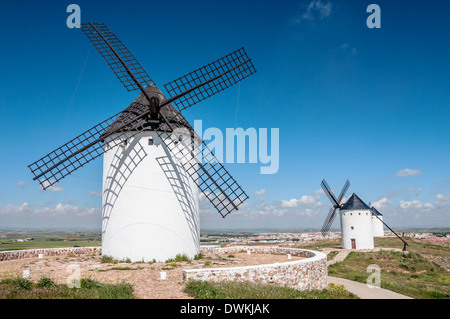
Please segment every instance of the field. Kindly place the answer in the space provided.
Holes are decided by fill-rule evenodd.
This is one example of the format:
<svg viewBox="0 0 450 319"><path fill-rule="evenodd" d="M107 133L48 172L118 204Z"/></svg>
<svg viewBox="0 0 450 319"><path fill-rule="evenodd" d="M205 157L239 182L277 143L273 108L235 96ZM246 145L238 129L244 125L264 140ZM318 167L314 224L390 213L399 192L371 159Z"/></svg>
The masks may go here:
<svg viewBox="0 0 450 319"><path fill-rule="evenodd" d="M368 265L379 265L380 271L381 287L415 298L426 299L450 299L450 247L431 243L424 240L405 238L408 244L406 254L398 251L356 252L351 252L344 261L329 266L328 271L329 275L365 283L370 274L367 270ZM375 238L375 247L382 248L403 248L403 243L394 237L385 237L383 238ZM320 249L340 246L340 241L325 241L307 247L313 249Z"/></svg>
<svg viewBox="0 0 450 319"><path fill-rule="evenodd" d="M83 247L96 246L101 246L101 231L45 231L23 232L16 232L0 231L0 251L45 248Z"/></svg>

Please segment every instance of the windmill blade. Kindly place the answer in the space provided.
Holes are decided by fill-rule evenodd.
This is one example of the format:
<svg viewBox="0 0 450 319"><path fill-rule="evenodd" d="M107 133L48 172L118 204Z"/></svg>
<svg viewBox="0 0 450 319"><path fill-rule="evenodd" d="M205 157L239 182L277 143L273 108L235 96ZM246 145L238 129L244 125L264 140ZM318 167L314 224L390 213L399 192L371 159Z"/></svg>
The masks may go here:
<svg viewBox="0 0 450 319"><path fill-rule="evenodd" d="M159 130L157 133L174 158L177 158L186 172L194 181L205 196L223 217L236 210L248 197L246 193L226 169L217 159L207 146L198 136L184 117L179 112L175 119L170 120L182 124L187 129L178 131L183 133L178 134L176 129L171 122L167 120L162 113L163 120L170 131Z"/></svg>
<svg viewBox="0 0 450 319"><path fill-rule="evenodd" d="M373 215L380 220L384 225L385 226L400 239L403 243L404 244L403 251L406 251L406 246L408 246L408 243L402 238L390 227L376 214Z"/></svg>
<svg viewBox="0 0 450 319"><path fill-rule="evenodd" d="M140 88L142 92L142 87L151 85L153 81L128 49L117 37L111 30L102 23L95 23L90 22L86 23L82 23L81 28L99 52L128 91L132 91Z"/></svg>
<svg viewBox="0 0 450 319"><path fill-rule="evenodd" d="M322 227L321 232L323 236L328 232L334 220L336 213L337 208L333 207L331 207Z"/></svg>
<svg viewBox="0 0 450 319"><path fill-rule="evenodd" d="M34 176L33 180L39 180L43 189L47 189L68 175L101 155L107 150L121 143L124 139L131 138L143 129L140 119L148 115L148 107L132 102L136 109L142 109L140 115L130 114L125 110L111 117L78 136L67 143L46 155L37 161L28 166ZM108 139L112 134L123 134L123 139Z"/></svg>
<svg viewBox="0 0 450 319"><path fill-rule="evenodd" d="M224 57L164 85L165 88L179 111L183 110L233 85L245 78L256 72L254 67L244 48L240 48ZM188 90L188 94L184 93Z"/></svg>
<svg viewBox="0 0 450 319"><path fill-rule="evenodd" d="M347 180L343 188L342 189L340 194L338 198L338 204L340 205L342 200L350 185L350 182Z"/></svg>
<svg viewBox="0 0 450 319"><path fill-rule="evenodd" d="M334 195L331 189L325 179L323 179L321 183L321 186L327 196L334 206L335 205L339 205L339 204Z"/></svg>
<svg viewBox="0 0 450 319"><path fill-rule="evenodd" d="M337 216L337 208L333 213L329 220L329 221L326 226L325 231L328 232L332 225L336 216Z"/></svg>

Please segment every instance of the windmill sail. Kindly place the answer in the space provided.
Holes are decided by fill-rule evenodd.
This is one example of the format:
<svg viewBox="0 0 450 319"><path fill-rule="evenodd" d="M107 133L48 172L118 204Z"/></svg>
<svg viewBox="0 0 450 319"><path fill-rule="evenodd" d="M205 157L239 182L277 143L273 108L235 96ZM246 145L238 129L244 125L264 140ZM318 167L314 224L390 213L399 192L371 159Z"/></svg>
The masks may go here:
<svg viewBox="0 0 450 319"><path fill-rule="evenodd" d="M321 186L327 196L332 203L336 205L338 204L338 202L334 195L334 194L328 184L325 180L324 178L321 183Z"/></svg>
<svg viewBox="0 0 450 319"><path fill-rule="evenodd" d="M348 189L350 185L350 182L347 180L341 191L341 192L338 198L338 204L341 204L342 201L344 196Z"/></svg>
<svg viewBox="0 0 450 319"><path fill-rule="evenodd" d="M111 30L102 23L94 23L90 22L81 24L81 28L99 52L128 91L140 89L139 83L144 87L153 83L153 81L128 49L117 37Z"/></svg>
<svg viewBox="0 0 450 319"><path fill-rule="evenodd" d="M177 98L174 102L180 112L181 111L219 92L237 83L247 77L256 72L254 67L244 48L241 48L219 59L164 85L171 98Z"/></svg>
<svg viewBox="0 0 450 319"><path fill-rule="evenodd" d="M331 227L333 217L335 214L336 208L332 207L331 207L322 227L321 232L324 235L328 232L330 227Z"/></svg>
<svg viewBox="0 0 450 319"><path fill-rule="evenodd" d="M135 135L143 128L139 120L148 113L141 113L140 116L129 116L125 110L115 115L100 123L58 148L28 166L34 176L33 180L38 180L44 190L48 188L76 170L103 154L107 149L118 145L122 140L116 139L107 144L102 143L113 134L123 134L123 139L129 138ZM114 122L116 126L114 130L107 131Z"/></svg>
<svg viewBox="0 0 450 319"><path fill-rule="evenodd" d="M186 120L185 125L187 129L189 141L185 140L186 135L180 134L178 139L176 134L169 138L164 135L165 131L157 131L159 136L173 156L179 160L187 174L193 179L201 191L221 215L224 217L233 211L238 210L238 206L242 204L248 197L242 188L217 159L208 147L198 136ZM180 113L178 113L179 119L185 119Z"/></svg>
<svg viewBox="0 0 450 319"><path fill-rule="evenodd" d="M321 183L321 186L329 199L333 206L330 209L326 219L323 224L321 231L322 235L325 235L330 229L337 214L337 210L342 207L341 203L350 185L349 181L347 180L342 189L337 200L325 179L323 179Z"/></svg>
<svg viewBox="0 0 450 319"><path fill-rule="evenodd" d="M128 91L139 89L141 93L128 108L97 125L29 166L34 176L33 180L39 180L44 190L102 154L106 149L116 146L122 141L135 135L145 129L155 130L161 138L164 133L174 133L179 127L187 129L192 137L196 134L187 121L170 103L179 103L183 109L211 96L256 72L243 48L232 53L169 84L169 92L176 94L165 100L165 98L142 67L127 48L123 44L104 24L90 22L82 25L82 29ZM235 210L249 197L202 141L199 148L192 148L181 142L175 149L176 141L160 138L175 157L185 153L183 165L186 171L197 184L199 188L223 217ZM155 101L163 101L157 108L158 122L153 118ZM115 134L119 134L120 138L107 139ZM201 154L202 161L196 155Z"/></svg>

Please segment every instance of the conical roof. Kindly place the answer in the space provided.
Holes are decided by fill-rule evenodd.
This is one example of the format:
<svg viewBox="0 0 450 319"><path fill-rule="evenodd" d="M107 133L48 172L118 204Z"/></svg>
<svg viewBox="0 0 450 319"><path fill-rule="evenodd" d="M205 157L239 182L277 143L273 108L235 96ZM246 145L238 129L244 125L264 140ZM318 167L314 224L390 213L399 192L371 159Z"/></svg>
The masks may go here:
<svg viewBox="0 0 450 319"><path fill-rule="evenodd" d="M374 215L383 216L375 207L371 207L372 212Z"/></svg>
<svg viewBox="0 0 450 319"><path fill-rule="evenodd" d="M125 122L130 120L137 115L148 111L149 105L150 104L142 92L118 117L105 131L103 135L116 130ZM160 111L174 127L179 128L189 127L189 125L181 114L170 104L163 106ZM147 118L142 118L137 122L132 124L131 128L126 128L121 132L129 130L133 131L139 128L146 130L158 130L168 132L172 130L164 123L156 123L151 121ZM162 103L166 98L156 85L151 85L145 88L147 95L151 97L154 96L158 97Z"/></svg>
<svg viewBox="0 0 450 319"><path fill-rule="evenodd" d="M339 209L342 210L362 210L366 209L370 210L371 208L354 193L353 193L343 206Z"/></svg>

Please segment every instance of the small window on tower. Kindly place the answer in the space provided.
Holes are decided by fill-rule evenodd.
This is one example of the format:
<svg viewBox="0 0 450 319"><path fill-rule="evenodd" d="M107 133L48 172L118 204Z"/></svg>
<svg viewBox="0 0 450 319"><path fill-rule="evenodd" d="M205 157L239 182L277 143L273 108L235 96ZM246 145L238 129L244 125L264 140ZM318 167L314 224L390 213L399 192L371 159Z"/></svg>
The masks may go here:
<svg viewBox="0 0 450 319"><path fill-rule="evenodd" d="M152 137L151 136L148 140L148 145L154 145L154 142Z"/></svg>
<svg viewBox="0 0 450 319"><path fill-rule="evenodd" d="M355 229L354 228L354 226L351 226L351 230Z"/></svg>

